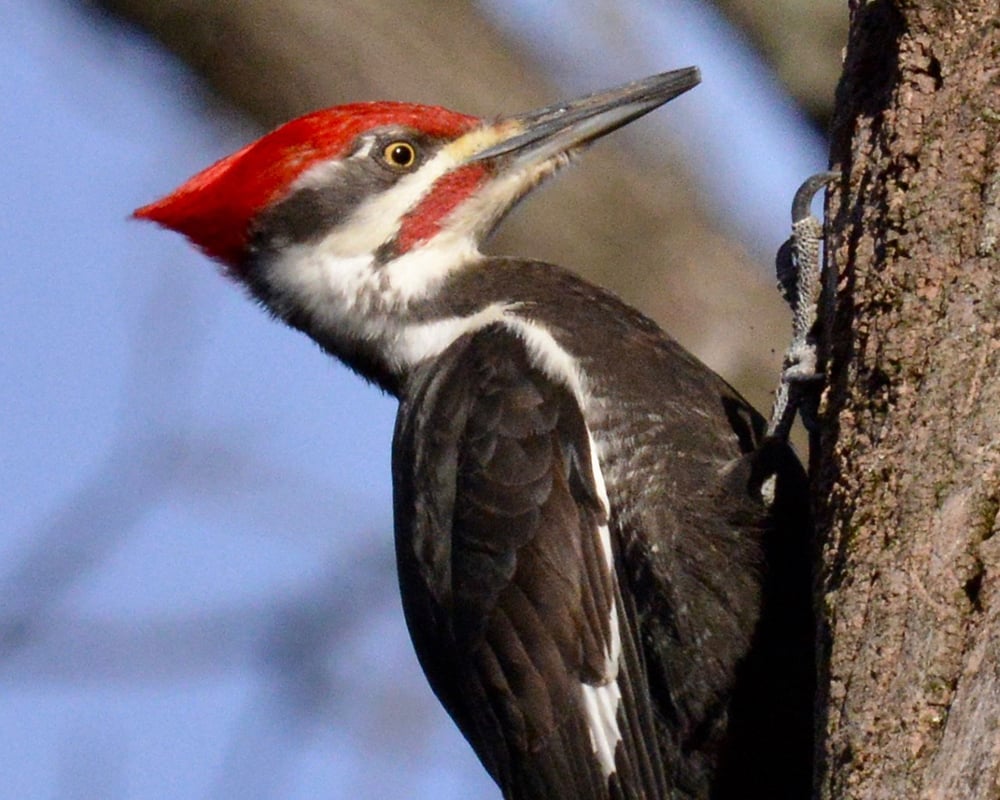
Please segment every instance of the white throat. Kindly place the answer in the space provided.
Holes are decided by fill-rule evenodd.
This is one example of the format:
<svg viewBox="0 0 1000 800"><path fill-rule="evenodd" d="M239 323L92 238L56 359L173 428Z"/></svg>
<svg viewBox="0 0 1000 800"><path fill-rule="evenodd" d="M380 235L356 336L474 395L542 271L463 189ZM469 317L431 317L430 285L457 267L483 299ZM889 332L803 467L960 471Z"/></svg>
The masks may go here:
<svg viewBox="0 0 1000 800"><path fill-rule="evenodd" d="M303 313L311 325L335 340L369 343L392 368L407 367L427 356L438 354L467 328L466 324L446 320L436 323L414 323L408 310L416 302L431 298L450 274L482 258L475 241L443 231L427 243L385 264L379 263L373 254L350 256L340 255L326 241L289 247L267 269L267 280L273 297L281 298L275 309L281 315L283 306ZM478 321L499 315L500 311L490 310L476 316Z"/></svg>
<svg viewBox="0 0 1000 800"><path fill-rule="evenodd" d="M540 164L526 165L489 178L446 217L431 238L384 262L378 252L397 238L403 218L434 188L435 182L466 162L471 143L464 140L445 147L413 174L404 177L388 190L367 200L318 242L287 244L266 268L267 295L274 311L287 319L305 320L315 338L335 346L338 342L373 350L392 372L400 374L416 363L438 354L463 334L497 321L512 321L510 306L493 304L469 316L415 321L411 308L434 297L449 276L482 260L478 242L522 195L569 159L561 154ZM344 169L343 163L326 163L307 172L296 182L295 189L324 185L331 180L330 170ZM520 332L530 349L538 347L531 327L520 326ZM557 372L573 374L561 365ZM364 149L356 157L368 157Z"/></svg>

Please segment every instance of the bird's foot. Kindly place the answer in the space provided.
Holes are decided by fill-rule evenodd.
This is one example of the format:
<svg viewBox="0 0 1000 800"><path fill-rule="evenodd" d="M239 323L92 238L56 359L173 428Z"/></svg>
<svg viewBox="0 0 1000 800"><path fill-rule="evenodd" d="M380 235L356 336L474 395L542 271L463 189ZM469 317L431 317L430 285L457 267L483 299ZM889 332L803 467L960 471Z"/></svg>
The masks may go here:
<svg viewBox="0 0 1000 800"><path fill-rule="evenodd" d="M787 440L796 412L800 411L805 427L811 431L816 430L819 392L813 390L822 382L816 324L820 314L821 280L820 248L823 241L823 223L811 214L811 203L818 190L839 177L839 173L823 172L810 177L797 190L792 206L792 230L790 238L781 246L776 257L776 270L779 290L793 311L793 336L784 358L780 381L767 431L768 437Z"/></svg>

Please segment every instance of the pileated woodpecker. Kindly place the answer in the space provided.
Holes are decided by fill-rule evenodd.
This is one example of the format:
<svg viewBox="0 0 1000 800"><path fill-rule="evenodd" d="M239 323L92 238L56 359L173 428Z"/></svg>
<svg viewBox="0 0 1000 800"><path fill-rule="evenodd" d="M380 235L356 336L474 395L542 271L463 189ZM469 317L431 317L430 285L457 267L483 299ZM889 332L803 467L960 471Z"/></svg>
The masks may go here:
<svg viewBox="0 0 1000 800"><path fill-rule="evenodd" d="M413 643L430 684L507 798L522 800L807 797L810 785L812 664L803 472L783 439L762 440L762 419L734 390L642 315L609 293L550 263L481 255L480 244L517 200L562 166L585 144L645 114L698 84L698 69L687 68L650 77L612 90L491 122L439 108L392 102L360 103L322 110L293 120L195 176L172 194L134 213L181 233L218 262L269 311L401 401L393 445L395 540L403 606Z"/></svg>

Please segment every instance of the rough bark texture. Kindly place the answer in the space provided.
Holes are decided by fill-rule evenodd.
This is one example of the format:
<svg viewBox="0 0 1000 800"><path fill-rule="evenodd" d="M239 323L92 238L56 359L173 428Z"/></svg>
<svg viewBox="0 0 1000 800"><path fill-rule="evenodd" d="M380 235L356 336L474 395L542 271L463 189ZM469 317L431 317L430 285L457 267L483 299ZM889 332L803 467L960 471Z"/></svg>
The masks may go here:
<svg viewBox="0 0 1000 800"><path fill-rule="evenodd" d="M829 255L839 274L832 357L817 492L820 528L825 531L821 587L825 624L822 643L828 657L825 743L817 793L820 798L973 800L1000 797L1000 409L1000 10L996 0L852 2L850 39L833 132L834 163L846 178L831 200Z"/></svg>
<svg viewBox="0 0 1000 800"><path fill-rule="evenodd" d="M361 0L232 0L214 4L201 0L95 0L98 5L143 26L207 79L214 90L268 127L315 108L362 99L396 99L436 104L487 116L526 110L561 98L558 90L545 84L517 45L487 24L469 0L372 3ZM678 153L658 151L648 159L624 146L632 132L625 130L587 152L584 162L528 200L528 208L505 222L490 250L545 259L577 269L585 276L612 289L659 320L673 334L741 388L760 407L766 407L789 328L786 310L767 276L772 267L758 268L692 194L693 182Z"/></svg>

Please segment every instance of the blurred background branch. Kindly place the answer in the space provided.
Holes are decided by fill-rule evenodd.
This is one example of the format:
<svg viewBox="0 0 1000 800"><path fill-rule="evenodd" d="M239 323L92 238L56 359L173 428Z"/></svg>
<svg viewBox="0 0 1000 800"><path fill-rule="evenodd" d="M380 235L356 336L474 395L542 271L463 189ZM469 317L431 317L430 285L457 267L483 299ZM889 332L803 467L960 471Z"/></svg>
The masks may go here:
<svg viewBox="0 0 1000 800"><path fill-rule="evenodd" d="M833 94L830 88L836 85L842 70L842 55L847 35L847 17L845 3L826 0L775 0L765 3L748 0L713 0L729 20L746 35L796 101L825 133L829 125L833 108Z"/></svg>

